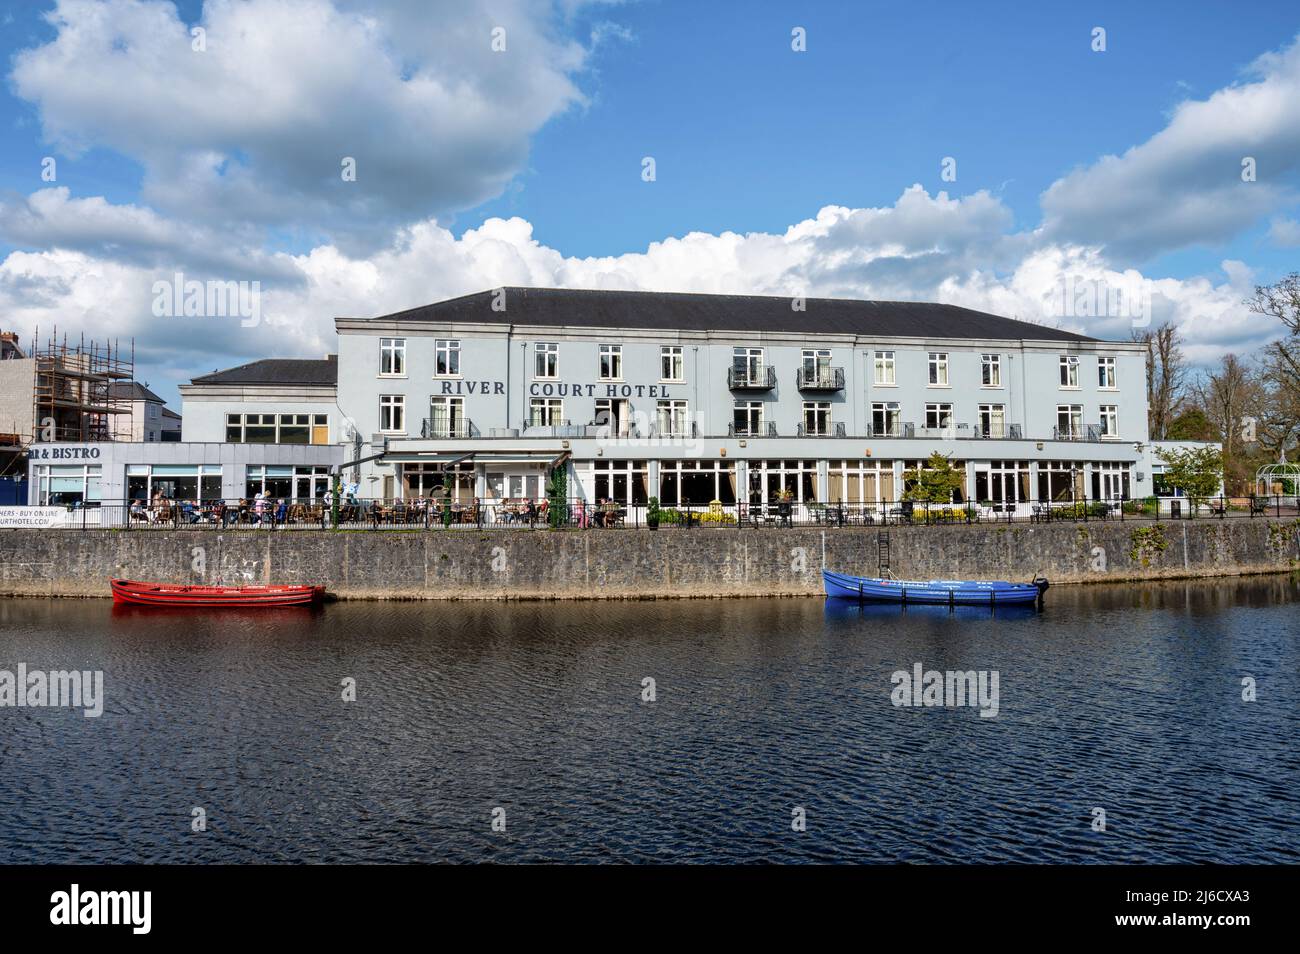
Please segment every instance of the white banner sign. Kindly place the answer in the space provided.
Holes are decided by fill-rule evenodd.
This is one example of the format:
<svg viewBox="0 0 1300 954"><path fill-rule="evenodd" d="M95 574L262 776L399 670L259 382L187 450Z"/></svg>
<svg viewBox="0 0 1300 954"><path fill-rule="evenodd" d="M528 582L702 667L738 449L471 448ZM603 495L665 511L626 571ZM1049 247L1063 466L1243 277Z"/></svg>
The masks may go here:
<svg viewBox="0 0 1300 954"><path fill-rule="evenodd" d="M93 510L85 512L78 510L71 511L64 507L8 506L0 507L0 528L49 528L80 527L84 524L98 526L100 514Z"/></svg>

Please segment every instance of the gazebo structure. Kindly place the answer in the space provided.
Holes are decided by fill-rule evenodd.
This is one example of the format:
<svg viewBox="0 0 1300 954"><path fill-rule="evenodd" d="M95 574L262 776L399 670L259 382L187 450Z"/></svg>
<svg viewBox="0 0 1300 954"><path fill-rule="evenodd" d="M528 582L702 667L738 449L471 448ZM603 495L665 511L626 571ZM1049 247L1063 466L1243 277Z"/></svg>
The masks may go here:
<svg viewBox="0 0 1300 954"><path fill-rule="evenodd" d="M1261 466L1257 471L1255 483L1255 491L1258 496L1274 496L1295 497L1300 487L1300 463L1282 461Z"/></svg>

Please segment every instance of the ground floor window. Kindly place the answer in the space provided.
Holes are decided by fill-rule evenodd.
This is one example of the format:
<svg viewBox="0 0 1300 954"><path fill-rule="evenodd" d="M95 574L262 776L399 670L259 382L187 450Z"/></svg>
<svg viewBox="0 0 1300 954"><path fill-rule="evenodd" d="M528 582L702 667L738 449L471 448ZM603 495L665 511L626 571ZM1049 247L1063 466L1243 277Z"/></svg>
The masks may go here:
<svg viewBox="0 0 1300 954"><path fill-rule="evenodd" d="M226 414L227 443L328 444L328 414Z"/></svg>
<svg viewBox="0 0 1300 954"><path fill-rule="evenodd" d="M245 497L251 499L260 493L277 500L314 501L322 498L330 487L330 472L327 466L269 466L249 466L246 471Z"/></svg>
<svg viewBox="0 0 1300 954"><path fill-rule="evenodd" d="M73 505L98 506L101 499L102 465L37 465L36 472L39 506L62 506Z"/></svg>
<svg viewBox="0 0 1300 954"><path fill-rule="evenodd" d="M222 468L218 465L129 465L126 472L128 500L144 502L148 504L159 498L178 501L195 500L219 500L222 495Z"/></svg>
<svg viewBox="0 0 1300 954"><path fill-rule="evenodd" d="M473 464L468 462L456 465L448 472L441 463L409 463L401 465L401 478L405 499L421 497L442 499L449 488L453 503L471 504L475 498L475 473Z"/></svg>
<svg viewBox="0 0 1300 954"><path fill-rule="evenodd" d="M1079 463L1066 461L1046 461L1039 464L1037 495L1039 501L1046 502L1070 501L1083 498L1083 468Z"/></svg>
<svg viewBox="0 0 1300 954"><path fill-rule="evenodd" d="M734 504L736 500L736 472L734 462L722 460L666 460L659 463L659 497L661 506L706 506L715 499L725 504Z"/></svg>
<svg viewBox="0 0 1300 954"><path fill-rule="evenodd" d="M1130 465L1125 462L1092 462L1092 497L1099 500L1127 500L1130 496Z"/></svg>
<svg viewBox="0 0 1300 954"><path fill-rule="evenodd" d="M882 460L830 460L828 464L828 502L858 505L894 500L894 466L892 461Z"/></svg>
<svg viewBox="0 0 1300 954"><path fill-rule="evenodd" d="M646 505L650 495L648 465L646 460L598 460L593 463L593 501L611 500L624 505Z"/></svg>
<svg viewBox="0 0 1300 954"><path fill-rule="evenodd" d="M975 465L974 476L974 492L976 501L997 511L1014 510L1016 504L1030 501L1030 473L1028 461L1004 461L994 460L985 465Z"/></svg>
<svg viewBox="0 0 1300 954"><path fill-rule="evenodd" d="M789 492L791 500L803 503L817 502L818 498L817 487L817 462L813 460L757 460L749 462L749 502L756 505L778 502L783 491Z"/></svg>

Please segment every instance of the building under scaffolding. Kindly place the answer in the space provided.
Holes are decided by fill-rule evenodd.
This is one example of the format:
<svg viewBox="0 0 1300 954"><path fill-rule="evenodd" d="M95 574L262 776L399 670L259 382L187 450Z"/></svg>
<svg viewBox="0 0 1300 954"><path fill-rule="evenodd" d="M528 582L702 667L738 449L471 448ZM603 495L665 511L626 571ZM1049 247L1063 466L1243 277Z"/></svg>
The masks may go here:
<svg viewBox="0 0 1300 954"><path fill-rule="evenodd" d="M34 351L34 432L39 440L73 442L111 441L116 427L130 431L131 401L116 395L119 390L111 386L116 383L133 380L134 341L127 352L116 342L101 344L81 338L77 344L69 344L66 334L61 341L56 335Z"/></svg>

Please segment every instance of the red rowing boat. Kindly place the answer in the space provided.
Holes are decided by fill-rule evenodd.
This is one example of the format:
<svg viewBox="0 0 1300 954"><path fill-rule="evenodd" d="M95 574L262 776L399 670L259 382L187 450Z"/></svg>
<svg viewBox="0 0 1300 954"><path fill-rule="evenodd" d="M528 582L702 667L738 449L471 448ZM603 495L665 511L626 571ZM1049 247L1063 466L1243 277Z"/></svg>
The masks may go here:
<svg viewBox="0 0 1300 954"><path fill-rule="evenodd" d="M325 588L321 586L297 585L269 586L208 586L150 583L113 578L111 585L114 602L143 605L212 607L221 606L266 606L307 605L319 602L324 598Z"/></svg>

